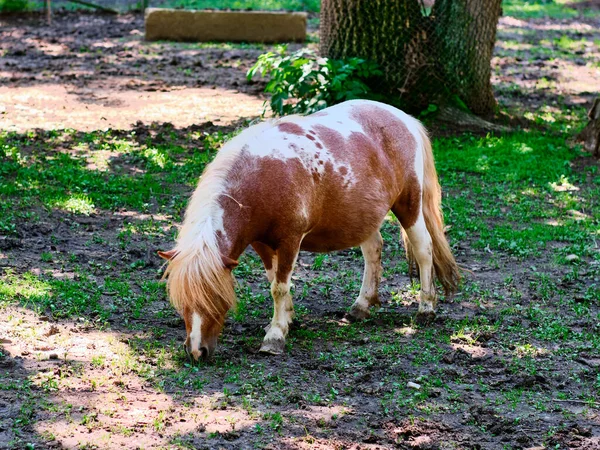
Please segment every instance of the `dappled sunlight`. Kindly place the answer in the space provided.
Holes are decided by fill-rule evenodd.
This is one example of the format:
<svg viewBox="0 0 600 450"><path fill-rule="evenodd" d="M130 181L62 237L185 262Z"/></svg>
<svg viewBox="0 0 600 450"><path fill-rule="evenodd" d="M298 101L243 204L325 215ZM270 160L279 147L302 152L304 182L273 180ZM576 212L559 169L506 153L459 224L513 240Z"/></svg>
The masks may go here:
<svg viewBox="0 0 600 450"><path fill-rule="evenodd" d="M164 214L152 214L142 213L138 211L125 210L121 210L114 213L115 216L120 217L127 220L134 220L142 222L149 221L157 223L162 222L169 222L173 219L169 216ZM127 224L126 227L137 226L134 224ZM179 226L179 224L173 224L170 226Z"/></svg>
<svg viewBox="0 0 600 450"><path fill-rule="evenodd" d="M394 332L401 335L406 336L410 336L414 335L417 331L415 328L408 326L406 327L398 328L394 329Z"/></svg>
<svg viewBox="0 0 600 450"><path fill-rule="evenodd" d="M544 221L545 224L554 227L563 226L564 224L563 222L556 219L549 219Z"/></svg>
<svg viewBox="0 0 600 450"><path fill-rule="evenodd" d="M19 297L27 301L31 300L38 297L44 296L49 294L51 290L51 285L47 282L38 278L32 273L16 274L9 269L0 280L0 293L5 300L9 299L11 297Z"/></svg>
<svg viewBox="0 0 600 450"><path fill-rule="evenodd" d="M0 104L6 105L5 111L0 117L0 126L5 130L22 132L33 127L48 130L72 127L72 117L77 115L77 130L82 131L93 131L99 129L99 125L104 129L126 129L139 120L146 122L169 122L178 127L186 127L205 121L219 121L223 126L235 122L241 117L257 117L262 111L262 99L228 89L190 88L173 90L166 92L141 92L130 90L119 90L98 88L87 94L81 93L65 84L53 84L47 83L42 91L36 86L28 86L0 87ZM82 101L86 94L92 101Z"/></svg>
<svg viewBox="0 0 600 450"><path fill-rule="evenodd" d="M232 366L224 381L207 380L207 376L214 378L216 368L207 367L191 369L174 362L171 348L153 345L151 334L97 329L84 326L78 319L53 322L40 321L41 317L22 307L10 306L8 312L11 320L0 322L3 350L10 358L20 354L19 365L26 373L20 383L43 396L43 414L31 426L40 436L44 436L66 448L78 448L84 445L100 445L104 448L121 448L132 442L147 448L199 440L206 443L213 439L236 440L242 433L252 435L298 429L300 437L310 431L320 435L319 428L333 427L347 416L353 421L360 414L361 404L357 403L355 407L339 402L289 407L281 410L258 400L252 392L253 386L234 381L237 373ZM263 368L254 375L268 379L274 377ZM275 434L270 441L288 440L292 444L295 440ZM159 352L149 351L145 346L150 346ZM249 377L248 383L259 381Z"/></svg>
<svg viewBox="0 0 600 450"><path fill-rule="evenodd" d="M475 359L479 359L491 356L494 353L493 350L481 346L455 343L449 344L453 350L460 350L466 353Z"/></svg>
<svg viewBox="0 0 600 450"><path fill-rule="evenodd" d="M133 337L132 333L86 329L79 321L43 322L31 317L33 313L20 307L10 307L10 320L0 323L0 332L4 349L10 355L21 355L20 366L27 371L30 385L45 393L50 412L45 418L36 422L34 427L41 435L51 435L66 448L77 447L86 443L93 444L104 442L103 448L119 448L134 439L141 446L166 445L175 437L201 429L204 434L223 433L251 427L262 419L262 415L250 413L241 408L220 408L230 402L223 392L193 393L182 391L186 398L184 406L173 397L177 392L167 393L153 387L147 380L158 369L175 369L167 359L162 363L149 360L131 349L127 343Z"/></svg>
<svg viewBox="0 0 600 450"><path fill-rule="evenodd" d="M566 192L579 191L580 188L570 183L568 177L562 175L558 181L549 183L551 189L556 192Z"/></svg>
<svg viewBox="0 0 600 450"><path fill-rule="evenodd" d="M75 194L65 198L56 200L49 206L72 213L79 214L87 216L97 212L94 205L92 201L87 195L83 194Z"/></svg>
<svg viewBox="0 0 600 450"><path fill-rule="evenodd" d="M523 344L515 346L514 353L519 357L542 357L547 355L550 353L549 349L537 346L530 344Z"/></svg>
<svg viewBox="0 0 600 450"><path fill-rule="evenodd" d="M591 24L576 19L567 21L534 21L516 18L510 16L504 15L499 18L499 29L503 31L518 31L527 33L531 30L548 31L562 33L570 31L578 33L586 33L593 34L597 32L597 29Z"/></svg>
<svg viewBox="0 0 600 450"><path fill-rule="evenodd" d="M573 211L572 209L565 212L570 216L570 218L576 221L587 220L593 218L591 216L582 212L574 210Z"/></svg>
<svg viewBox="0 0 600 450"><path fill-rule="evenodd" d="M481 155L478 159L476 163L475 168L480 172L485 172L489 170L490 168L490 163L489 159L487 155Z"/></svg>
<svg viewBox="0 0 600 450"><path fill-rule="evenodd" d="M530 146L524 143L520 143L515 146L515 150L519 153L524 154L531 153L533 152L533 148Z"/></svg>

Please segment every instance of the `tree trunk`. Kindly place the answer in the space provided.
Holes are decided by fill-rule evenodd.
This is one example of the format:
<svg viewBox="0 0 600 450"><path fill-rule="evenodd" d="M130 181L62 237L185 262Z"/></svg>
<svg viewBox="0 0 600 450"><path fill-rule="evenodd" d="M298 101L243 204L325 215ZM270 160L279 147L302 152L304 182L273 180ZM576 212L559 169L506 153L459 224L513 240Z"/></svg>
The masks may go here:
<svg viewBox="0 0 600 450"><path fill-rule="evenodd" d="M600 97L595 99L592 107L588 113L589 122L583 130L577 135L577 139L584 142L584 148L593 154L596 158L600 158Z"/></svg>
<svg viewBox="0 0 600 450"><path fill-rule="evenodd" d="M491 60L496 39L497 22L501 11L501 0L437 0L433 8L432 15L435 19L434 39L440 72L447 85L464 101L471 111L478 115L490 115L494 113L497 105L493 93L491 82Z"/></svg>
<svg viewBox="0 0 600 450"><path fill-rule="evenodd" d="M321 7L321 37L320 50L322 55L336 59L355 56L376 61L385 73L382 81L371 88L375 91L391 97L392 103L399 103L408 110L419 110L431 103L461 103L457 97L472 111L481 115L493 114L496 106L490 82L490 66L501 0L437 0L431 9L432 0L323 0Z"/></svg>

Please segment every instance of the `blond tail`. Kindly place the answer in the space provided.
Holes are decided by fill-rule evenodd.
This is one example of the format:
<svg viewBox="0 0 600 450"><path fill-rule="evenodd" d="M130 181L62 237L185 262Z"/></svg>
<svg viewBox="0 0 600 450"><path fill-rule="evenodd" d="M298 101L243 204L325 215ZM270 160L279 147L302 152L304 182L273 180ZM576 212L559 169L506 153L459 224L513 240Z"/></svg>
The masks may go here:
<svg viewBox="0 0 600 450"><path fill-rule="evenodd" d="M442 285L447 296L456 292L461 278L459 268L453 256L444 232L444 222L441 207L441 189L435 167L431 143L425 129L421 127L420 132L422 142L424 161L423 196L423 213L427 229L432 239L433 251L433 263L435 275ZM413 270L417 267L412 248L403 229L402 234L409 264L409 273L412 279Z"/></svg>

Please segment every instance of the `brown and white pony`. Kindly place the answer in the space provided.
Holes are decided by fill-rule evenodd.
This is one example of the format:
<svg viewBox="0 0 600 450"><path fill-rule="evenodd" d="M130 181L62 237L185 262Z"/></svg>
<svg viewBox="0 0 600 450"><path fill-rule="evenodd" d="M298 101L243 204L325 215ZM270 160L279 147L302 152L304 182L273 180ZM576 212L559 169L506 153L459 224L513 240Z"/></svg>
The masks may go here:
<svg viewBox="0 0 600 450"><path fill-rule="evenodd" d="M262 352L276 354L282 353L293 314L290 280L299 251L328 252L360 246L365 260L363 284L349 314L354 319L368 318L370 306L379 306L378 289L381 273L382 238L379 230L390 208L400 221L410 267L419 266L421 287L417 320L426 322L435 316L436 297L434 278L439 280L447 292L455 292L460 278L459 271L444 234L443 218L440 208L441 194L429 139L420 122L396 108L372 101L354 100L337 105L308 116L290 116L250 127L227 143L206 169L191 199L174 250L158 253L170 262L165 273L171 302L184 318L187 332L186 349L195 359L211 357L227 313L235 304L234 283L231 271L246 248L251 245L263 261L274 301L274 314L261 348Z"/></svg>

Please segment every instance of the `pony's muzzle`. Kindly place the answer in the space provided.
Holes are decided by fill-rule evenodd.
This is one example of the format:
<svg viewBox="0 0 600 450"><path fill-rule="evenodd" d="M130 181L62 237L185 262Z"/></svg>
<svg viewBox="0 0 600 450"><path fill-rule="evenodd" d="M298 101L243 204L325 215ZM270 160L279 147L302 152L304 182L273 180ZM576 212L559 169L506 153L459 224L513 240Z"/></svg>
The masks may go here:
<svg viewBox="0 0 600 450"><path fill-rule="evenodd" d="M208 361L212 355L212 352L206 347L202 347L198 350L191 350L187 339L183 346L185 351L192 364L200 360L204 361Z"/></svg>

